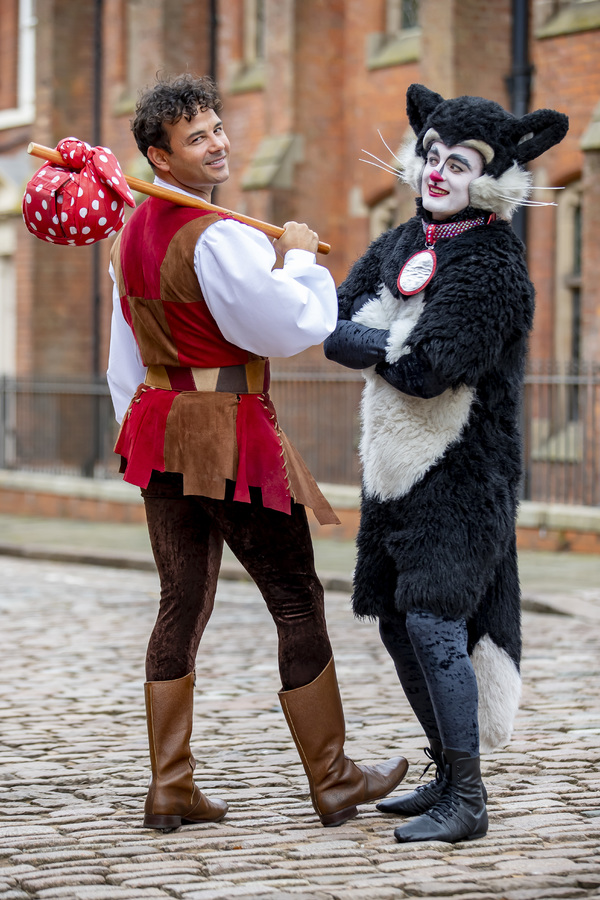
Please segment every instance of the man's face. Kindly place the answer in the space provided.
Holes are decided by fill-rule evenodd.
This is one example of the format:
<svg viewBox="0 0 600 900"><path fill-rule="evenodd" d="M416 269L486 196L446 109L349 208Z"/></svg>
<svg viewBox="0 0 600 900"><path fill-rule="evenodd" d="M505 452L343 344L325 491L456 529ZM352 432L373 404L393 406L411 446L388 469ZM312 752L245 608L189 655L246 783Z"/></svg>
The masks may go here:
<svg viewBox="0 0 600 900"><path fill-rule="evenodd" d="M214 185L224 183L229 178L229 168L228 163L230 146L220 118L213 109L199 111L189 122L183 116L177 123L164 125L169 138L172 153L150 147L149 154L160 177L173 184L198 195L205 199L209 199Z"/></svg>
<svg viewBox="0 0 600 900"><path fill-rule="evenodd" d="M443 220L459 212L469 205L469 183L481 175L483 170L483 159L477 150L459 145L448 147L437 139L429 148L422 177L422 201L424 208L431 212L433 220Z"/></svg>

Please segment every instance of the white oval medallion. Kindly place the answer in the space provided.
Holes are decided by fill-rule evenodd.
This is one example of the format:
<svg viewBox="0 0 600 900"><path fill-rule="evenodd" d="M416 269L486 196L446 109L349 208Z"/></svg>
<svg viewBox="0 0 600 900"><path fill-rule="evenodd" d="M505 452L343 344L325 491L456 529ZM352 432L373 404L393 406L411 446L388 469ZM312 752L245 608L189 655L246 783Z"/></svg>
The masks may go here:
<svg viewBox="0 0 600 900"><path fill-rule="evenodd" d="M425 249L416 253L408 259L400 271L397 282L398 289L403 295L408 296L414 295L425 288L431 280L435 272L437 262L435 252L429 249Z"/></svg>

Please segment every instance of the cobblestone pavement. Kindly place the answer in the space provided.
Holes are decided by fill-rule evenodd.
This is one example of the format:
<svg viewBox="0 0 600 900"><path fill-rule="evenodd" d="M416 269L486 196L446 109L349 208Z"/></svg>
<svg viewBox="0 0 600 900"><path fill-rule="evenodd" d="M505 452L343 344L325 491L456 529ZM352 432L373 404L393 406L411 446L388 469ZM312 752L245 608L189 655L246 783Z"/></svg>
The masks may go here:
<svg viewBox="0 0 600 900"><path fill-rule="evenodd" d="M486 838L472 843L399 845L393 839L394 820L363 806L358 818L338 828L322 829L308 800L307 785L279 706L274 628L253 585L221 581L216 609L198 657L194 741L198 781L206 791L229 801L230 812L221 824L186 827L168 835L141 828L142 806L149 774L143 706L143 653L156 611L157 582L154 573L0 557L0 622L3 662L0 671L0 898L91 900L266 898L270 900L394 900L407 897L512 900L600 897L600 681L600 625L588 617L527 612L524 616L524 694L512 745L484 760L491 826ZM347 753L362 762L402 752L412 763L405 784L410 789L424 766L423 739L403 697L374 625L352 620L347 594L330 592L327 597L329 623L347 719Z"/></svg>

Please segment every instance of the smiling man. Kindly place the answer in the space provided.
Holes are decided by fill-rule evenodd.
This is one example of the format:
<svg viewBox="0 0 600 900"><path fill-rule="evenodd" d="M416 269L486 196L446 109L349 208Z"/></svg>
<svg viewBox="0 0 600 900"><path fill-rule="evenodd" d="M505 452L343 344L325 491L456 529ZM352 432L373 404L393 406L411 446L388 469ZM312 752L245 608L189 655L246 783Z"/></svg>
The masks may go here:
<svg viewBox="0 0 600 900"><path fill-rule="evenodd" d="M300 457L279 426L269 394L269 355L288 357L322 341L335 326L337 302L331 273L316 264L317 235L304 224L287 223L283 235L272 244L262 233L227 216L181 206L166 200L149 198L135 212L114 243L111 258L115 285L108 379L118 421L122 424L115 450L122 456L125 480L141 487L161 588L159 614L147 648L145 693L152 777L145 807L145 826L168 831L182 824L221 820L228 804L205 797L192 780L195 762L190 750L196 653L212 611L223 546L226 542L260 589L277 628L282 706L309 780L312 803L323 825L339 825L357 814L357 804L384 796L400 782L408 766L401 756L374 767L358 766L344 755L344 719L324 614L323 589L316 575L305 506L311 507L322 524L338 521ZM211 79L185 75L158 83L140 97L132 127L138 146L154 170L156 183L209 201L214 186L228 179L230 147L219 116L220 102ZM283 268L274 269L277 251L283 259Z"/></svg>

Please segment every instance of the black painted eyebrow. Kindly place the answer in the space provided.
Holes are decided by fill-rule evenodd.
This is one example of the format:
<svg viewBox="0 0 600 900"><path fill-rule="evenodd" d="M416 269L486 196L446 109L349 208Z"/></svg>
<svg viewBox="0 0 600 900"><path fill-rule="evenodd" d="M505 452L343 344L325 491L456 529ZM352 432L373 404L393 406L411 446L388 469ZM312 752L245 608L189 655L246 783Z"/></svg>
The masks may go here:
<svg viewBox="0 0 600 900"><path fill-rule="evenodd" d="M453 153L448 156L444 165L450 160L455 160L466 166L472 172L472 167L468 160L456 153ZM433 152L439 157L441 156L434 142L428 149L427 153Z"/></svg>

